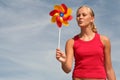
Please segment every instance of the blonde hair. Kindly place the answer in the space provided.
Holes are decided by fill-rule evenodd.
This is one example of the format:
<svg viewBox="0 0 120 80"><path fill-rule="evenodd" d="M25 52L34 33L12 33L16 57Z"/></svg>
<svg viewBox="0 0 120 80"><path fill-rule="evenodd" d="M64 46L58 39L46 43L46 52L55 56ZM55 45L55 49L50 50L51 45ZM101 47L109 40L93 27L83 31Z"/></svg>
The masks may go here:
<svg viewBox="0 0 120 80"><path fill-rule="evenodd" d="M88 9L89 9L90 13L91 16L94 17L95 17L94 10L93 12L92 8L91 8L86 5L82 5L84 6L80 6L77 10L78 13L78 10L84 7ZM91 23L91 28L93 32L97 33L97 29L94 23Z"/></svg>

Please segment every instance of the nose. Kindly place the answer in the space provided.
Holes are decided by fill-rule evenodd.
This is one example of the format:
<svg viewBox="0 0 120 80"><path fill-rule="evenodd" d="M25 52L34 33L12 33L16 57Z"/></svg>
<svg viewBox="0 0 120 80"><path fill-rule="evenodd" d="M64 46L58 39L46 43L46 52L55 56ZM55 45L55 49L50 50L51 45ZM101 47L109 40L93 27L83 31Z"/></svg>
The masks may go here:
<svg viewBox="0 0 120 80"><path fill-rule="evenodd" d="M82 17L83 19L83 15L81 14L77 15L77 17L81 19Z"/></svg>

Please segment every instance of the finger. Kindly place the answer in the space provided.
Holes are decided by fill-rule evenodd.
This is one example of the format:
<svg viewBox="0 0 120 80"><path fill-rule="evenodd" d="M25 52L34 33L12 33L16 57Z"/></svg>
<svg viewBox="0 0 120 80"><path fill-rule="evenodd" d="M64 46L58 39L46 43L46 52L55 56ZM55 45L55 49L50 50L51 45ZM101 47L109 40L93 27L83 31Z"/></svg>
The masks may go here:
<svg viewBox="0 0 120 80"><path fill-rule="evenodd" d="M60 48L55 48L58 49L60 50Z"/></svg>
<svg viewBox="0 0 120 80"><path fill-rule="evenodd" d="M56 53L56 56L61 56L61 53Z"/></svg>
<svg viewBox="0 0 120 80"><path fill-rule="evenodd" d="M61 56L60 55L56 55L56 58L58 61Z"/></svg>
<svg viewBox="0 0 120 80"><path fill-rule="evenodd" d="M60 51L60 49L58 48L55 50Z"/></svg>
<svg viewBox="0 0 120 80"><path fill-rule="evenodd" d="M57 48L56 51L56 52L61 50Z"/></svg>

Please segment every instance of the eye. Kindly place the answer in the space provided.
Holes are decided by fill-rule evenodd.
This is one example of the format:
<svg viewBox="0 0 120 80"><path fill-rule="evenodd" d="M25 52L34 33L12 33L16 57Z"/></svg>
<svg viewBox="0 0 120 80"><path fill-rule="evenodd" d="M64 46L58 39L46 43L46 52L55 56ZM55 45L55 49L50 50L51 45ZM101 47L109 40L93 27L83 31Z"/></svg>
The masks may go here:
<svg viewBox="0 0 120 80"><path fill-rule="evenodd" d="M77 14L77 17L80 17L80 14Z"/></svg>
<svg viewBox="0 0 120 80"><path fill-rule="evenodd" d="M77 14L77 17L82 17L80 16L84 17L88 15L85 13L81 13L83 14Z"/></svg>
<svg viewBox="0 0 120 80"><path fill-rule="evenodd" d="M82 14L84 17L88 15L84 13Z"/></svg>

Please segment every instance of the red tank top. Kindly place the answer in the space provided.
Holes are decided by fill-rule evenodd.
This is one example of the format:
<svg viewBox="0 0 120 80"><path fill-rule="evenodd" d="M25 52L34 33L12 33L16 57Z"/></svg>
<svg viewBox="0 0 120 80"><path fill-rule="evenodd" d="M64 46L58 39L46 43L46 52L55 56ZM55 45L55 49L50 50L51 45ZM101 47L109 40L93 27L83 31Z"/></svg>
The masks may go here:
<svg viewBox="0 0 120 80"><path fill-rule="evenodd" d="M104 66L104 47L100 39L100 35L96 33L93 39L89 41L84 41L80 39L78 35L74 37L74 52L75 62L75 66L73 72L73 78L77 77L78 78L104 78L104 79L106 78L106 74Z"/></svg>

